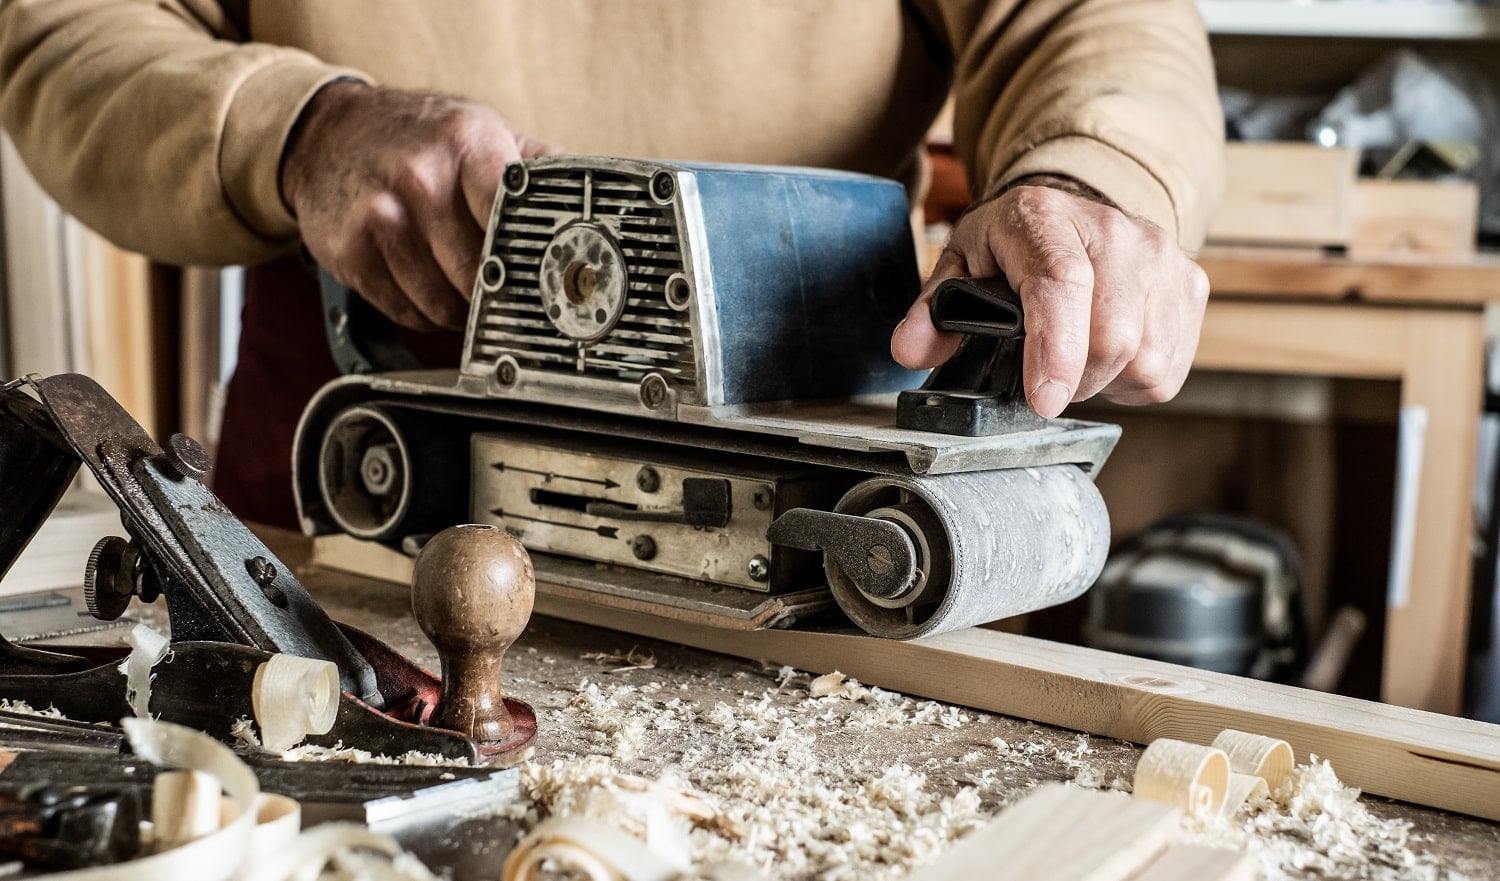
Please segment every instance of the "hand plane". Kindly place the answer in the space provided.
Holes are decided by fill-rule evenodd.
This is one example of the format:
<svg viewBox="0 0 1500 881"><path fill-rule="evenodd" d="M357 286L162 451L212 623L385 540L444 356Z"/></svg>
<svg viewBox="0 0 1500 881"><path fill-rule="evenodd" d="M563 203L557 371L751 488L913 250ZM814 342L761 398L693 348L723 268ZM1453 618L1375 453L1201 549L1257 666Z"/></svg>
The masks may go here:
<svg viewBox="0 0 1500 881"><path fill-rule="evenodd" d="M506 697L504 705L516 722L502 736L480 737L431 724L443 684L371 635L330 620L294 575L249 528L232 515L202 482L211 464L198 443L179 433L160 446L94 381L78 374L16 380L0 387L0 525L0 578L8 569L64 493L82 463L119 507L128 539L112 535L99 540L87 562L83 585L90 612L106 621L120 616L134 597L149 602L164 596L169 616L171 662L153 666L149 710L154 715L230 739L235 720L253 717L252 692L258 669L275 654L327 661L338 674L339 705L330 731L308 739L317 745L355 747L393 756L415 751L473 763L515 756L535 736L535 716L526 704ZM128 714L121 650L78 647L45 651L13 645L0 636L0 697L56 708L76 720L115 723ZM427 593L441 593L442 585L429 585Z"/></svg>

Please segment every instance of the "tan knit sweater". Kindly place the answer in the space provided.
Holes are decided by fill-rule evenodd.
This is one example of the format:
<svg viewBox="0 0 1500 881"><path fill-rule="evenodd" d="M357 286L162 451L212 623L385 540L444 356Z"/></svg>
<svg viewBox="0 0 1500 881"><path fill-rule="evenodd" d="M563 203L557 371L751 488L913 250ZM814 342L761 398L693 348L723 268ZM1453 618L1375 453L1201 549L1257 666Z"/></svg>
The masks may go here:
<svg viewBox="0 0 1500 881"><path fill-rule="evenodd" d="M0 118L38 179L69 211L119 243L167 262L253 263L284 250L296 239L296 222L278 194L278 166L288 132L310 94L332 78L347 74L390 85L442 90L482 100L524 130L575 152L840 167L919 181L919 141L951 88L956 97L955 143L981 193L1025 173L1050 172L1078 177L1129 211L1162 225L1190 249L1198 245L1221 184L1221 123L1205 34L1191 0L429 0L0 0Z"/></svg>

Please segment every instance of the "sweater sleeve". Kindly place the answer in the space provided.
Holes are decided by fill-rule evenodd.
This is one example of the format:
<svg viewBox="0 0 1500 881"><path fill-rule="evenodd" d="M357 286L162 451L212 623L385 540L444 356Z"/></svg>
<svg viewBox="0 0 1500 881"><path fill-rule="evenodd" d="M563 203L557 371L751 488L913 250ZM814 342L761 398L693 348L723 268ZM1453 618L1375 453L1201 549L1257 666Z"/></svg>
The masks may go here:
<svg viewBox="0 0 1500 881"><path fill-rule="evenodd" d="M279 195L279 166L285 141L304 105L319 88L335 78L361 75L325 64L303 51L234 41L240 31L233 16L211 0L179 0L154 3L141 0L7 0L0 7L0 120L36 179L70 213L120 245L162 261L180 264L254 263L285 250L296 239L296 222Z"/></svg>
<svg viewBox="0 0 1500 881"><path fill-rule="evenodd" d="M1095 189L1126 211L1160 225L1189 250L1199 247L1223 186L1223 121L1215 90L1215 75L1202 20L1192 0L928 0L928 18L955 58L955 148L964 159L977 196L988 194L1021 176L1044 173L1072 176Z"/></svg>

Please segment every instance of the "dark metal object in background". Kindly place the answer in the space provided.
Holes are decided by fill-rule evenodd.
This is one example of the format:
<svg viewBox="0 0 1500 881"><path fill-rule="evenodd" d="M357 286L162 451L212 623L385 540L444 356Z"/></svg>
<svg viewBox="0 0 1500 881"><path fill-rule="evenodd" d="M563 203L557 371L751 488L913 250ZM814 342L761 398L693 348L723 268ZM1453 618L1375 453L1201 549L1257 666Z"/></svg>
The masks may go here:
<svg viewBox="0 0 1500 881"><path fill-rule="evenodd" d="M63 496L81 464L64 437L60 434L43 404L18 391L27 380L15 380L0 387L0 500L4 500L7 516L0 519L0 580L4 576Z"/></svg>
<svg viewBox="0 0 1500 881"><path fill-rule="evenodd" d="M318 267L316 271L325 315L325 329L334 361L341 372L347 374L360 374L381 371L414 369L421 365L401 341L399 328L359 295L335 280L325 269Z"/></svg>
<svg viewBox="0 0 1500 881"><path fill-rule="evenodd" d="M19 858L34 867L61 870L112 864L136 857L140 848L139 830L142 813L139 797L129 788L100 787L96 785L72 786L44 783L27 787L16 794L0 795L0 857Z"/></svg>
<svg viewBox="0 0 1500 881"><path fill-rule="evenodd" d="M897 423L900 428L966 436L992 435L1040 427L1044 421L1028 406L1022 386L1024 320L1020 298L1001 276L985 278L956 278L940 283L929 304L934 326L940 331L966 334L956 353L946 363L935 369L920 389L904 391L898 397Z"/></svg>
<svg viewBox="0 0 1500 881"><path fill-rule="evenodd" d="M1221 672L1277 681L1292 681L1307 655L1302 612L1300 560L1289 538L1276 529L1248 518L1222 514L1192 513L1167 518L1136 535L1113 553L1091 595L1086 639L1094 647Z"/></svg>

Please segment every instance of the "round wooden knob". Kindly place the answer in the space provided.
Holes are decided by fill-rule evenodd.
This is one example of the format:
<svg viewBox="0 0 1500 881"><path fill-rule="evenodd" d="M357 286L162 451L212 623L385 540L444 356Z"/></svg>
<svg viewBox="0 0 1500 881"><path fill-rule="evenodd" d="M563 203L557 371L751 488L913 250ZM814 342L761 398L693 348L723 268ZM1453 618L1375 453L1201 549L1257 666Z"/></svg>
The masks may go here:
<svg viewBox="0 0 1500 881"><path fill-rule="evenodd" d="M428 542L416 559L412 588L413 611L418 624L434 645L441 661L442 693L429 723L474 737L479 742L499 742L509 738L515 725L504 703L501 687L502 657L528 623L534 604L535 582L531 559L519 541L500 528L484 525L462 525L443 530Z"/></svg>

